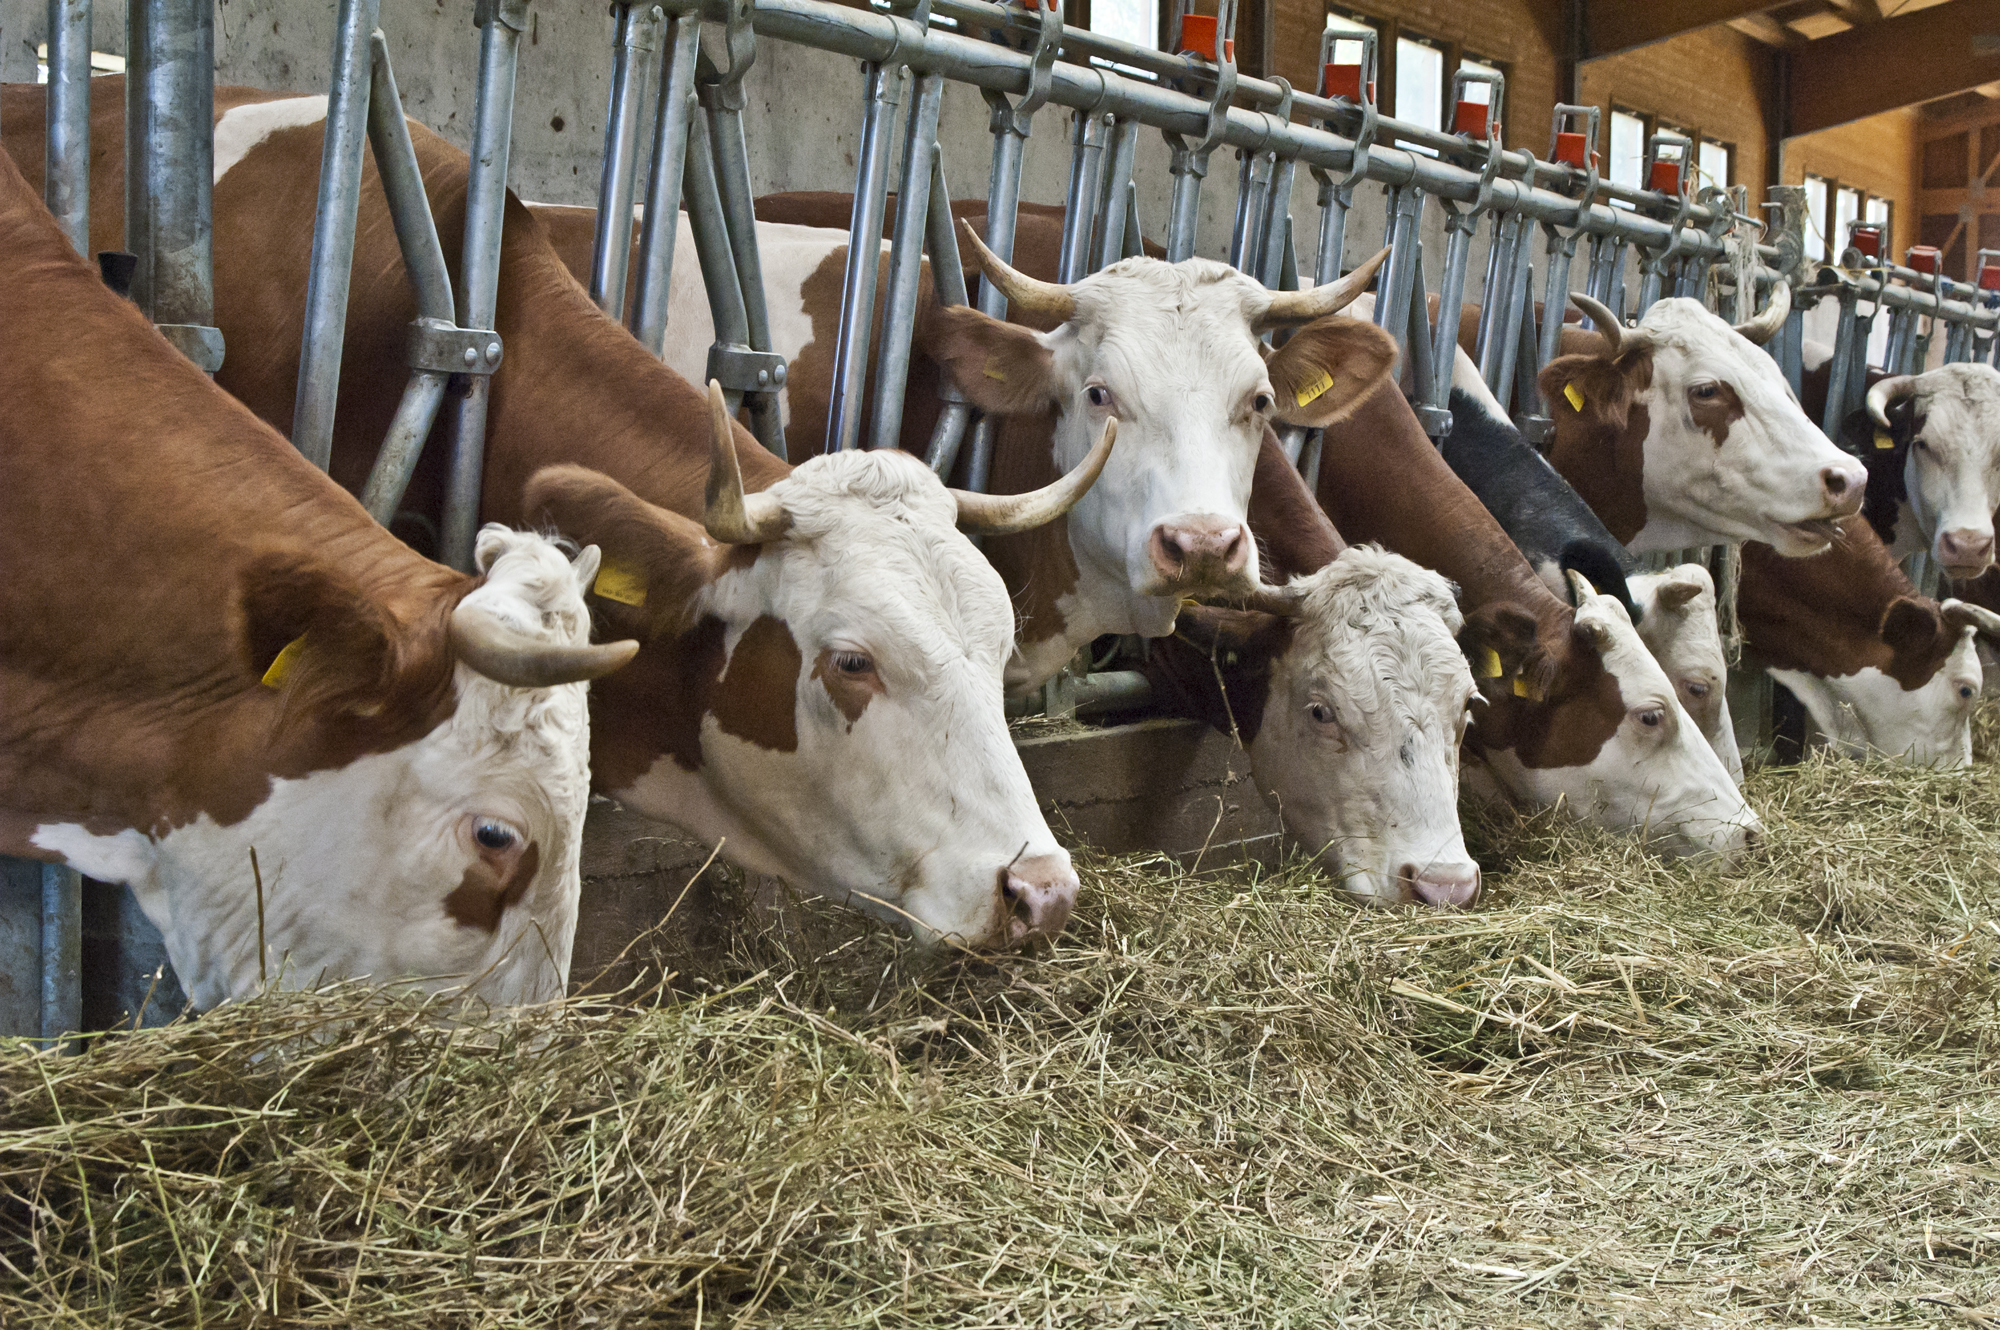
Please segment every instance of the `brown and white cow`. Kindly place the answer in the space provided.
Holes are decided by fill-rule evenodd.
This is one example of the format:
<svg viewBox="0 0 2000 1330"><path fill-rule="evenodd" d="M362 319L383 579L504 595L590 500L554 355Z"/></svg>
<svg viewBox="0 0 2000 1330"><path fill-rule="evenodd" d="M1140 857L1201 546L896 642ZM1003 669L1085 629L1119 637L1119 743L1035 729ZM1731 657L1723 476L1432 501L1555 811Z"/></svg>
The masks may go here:
<svg viewBox="0 0 2000 1330"><path fill-rule="evenodd" d="M357 503L174 350L74 252L10 157L0 157L0 560L0 852L58 862L135 891L194 1003L204 1007L279 985L353 976L464 990L493 1003L537 1002L563 993L578 902L580 841L588 787L585 681L630 660L635 643L590 647L583 591L599 565L594 548L572 562L548 539L489 525L479 536L477 578L429 563L373 523Z"/></svg>
<svg viewBox="0 0 2000 1330"><path fill-rule="evenodd" d="M1832 445L1800 408L1776 363L1757 347L1775 333L1789 312L1789 288L1780 284L1763 315L1736 329L1690 298L1657 301L1634 329L1623 329L1605 307L1577 293L1570 297L1599 324L1595 349L1558 356L1542 369L1538 384L1555 420L1549 459L1621 541L1635 552L1667 551L1714 543L1759 540L1794 558L1827 549L1836 522L1859 512L1867 475L1859 463Z"/></svg>
<svg viewBox="0 0 2000 1330"><path fill-rule="evenodd" d="M724 857L910 925L919 935L986 947L1055 934L1071 910L1078 884L1068 856L1051 837L1006 732L998 685L1011 629L1004 587L951 522L960 513L1010 529L1071 503L1090 471L999 514L955 498L921 466L898 456L841 456L790 469L729 424L735 457L754 504L724 488L713 503L709 402L591 305L527 210L509 199L496 316L507 354L491 390L483 502L486 517L530 521L559 508L568 534L599 544L618 576L596 581L595 609L614 622L648 630L634 665L593 699L595 786L633 808L723 844ZM223 87L216 92L215 312L230 349L217 380L268 421L288 423L292 415L326 100ZM372 163L365 175L347 318L333 475L351 490L362 485L407 377L402 351L414 306ZM122 229L122 79L93 83L93 240L114 248ZM410 128L449 263L456 263L467 175L466 155L415 123ZM12 87L0 102L7 148L39 174L43 89ZM429 448L408 502L420 510L438 499L443 448ZM786 516L744 525L744 508Z"/></svg>

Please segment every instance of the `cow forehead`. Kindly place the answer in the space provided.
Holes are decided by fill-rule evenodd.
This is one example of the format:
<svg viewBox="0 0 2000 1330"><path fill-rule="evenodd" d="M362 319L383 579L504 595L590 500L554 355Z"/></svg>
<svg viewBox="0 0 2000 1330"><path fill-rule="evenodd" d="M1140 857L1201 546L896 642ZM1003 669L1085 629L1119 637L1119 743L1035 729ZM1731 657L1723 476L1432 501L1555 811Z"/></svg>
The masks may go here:
<svg viewBox="0 0 2000 1330"><path fill-rule="evenodd" d="M1261 377L1263 371L1250 316L1266 296L1260 287L1233 269L1207 260L1189 260L1179 264L1137 258L1124 260L1074 285L1076 314L1063 328L1056 351L1103 374L1144 381L1166 374L1185 380L1184 386L1197 390L1222 378Z"/></svg>
<svg viewBox="0 0 2000 1330"><path fill-rule="evenodd" d="M2000 372L1987 365L1955 364L1921 375L1916 381L1915 405L1923 417L1923 433L1932 446L1956 444L1972 449L2000 434ZM1988 450L2000 456L2000 449L1987 442Z"/></svg>
<svg viewBox="0 0 2000 1330"><path fill-rule="evenodd" d="M1448 698L1453 691L1470 692L1472 683L1469 669L1453 635L1463 624L1448 582L1438 574L1376 547L1351 547L1330 564L1294 584L1304 589L1304 607L1296 622L1288 658L1317 678L1323 673L1338 681L1343 694L1361 704L1371 697L1379 703L1401 688L1419 690L1426 698Z"/></svg>
<svg viewBox="0 0 2000 1330"><path fill-rule="evenodd" d="M1655 350L1655 384L1670 380L1678 388L1688 376L1703 373L1725 374L1738 391L1761 398L1767 394L1790 399L1790 390L1776 361L1715 314L1688 297L1662 299L1651 308L1638 326Z"/></svg>
<svg viewBox="0 0 2000 1330"><path fill-rule="evenodd" d="M1647 649L1622 607L1610 596L1596 596L1576 611L1576 622L1609 637L1609 644L1600 652L1604 668L1617 681L1623 701L1628 707L1646 700L1672 699L1674 690L1663 669Z"/></svg>

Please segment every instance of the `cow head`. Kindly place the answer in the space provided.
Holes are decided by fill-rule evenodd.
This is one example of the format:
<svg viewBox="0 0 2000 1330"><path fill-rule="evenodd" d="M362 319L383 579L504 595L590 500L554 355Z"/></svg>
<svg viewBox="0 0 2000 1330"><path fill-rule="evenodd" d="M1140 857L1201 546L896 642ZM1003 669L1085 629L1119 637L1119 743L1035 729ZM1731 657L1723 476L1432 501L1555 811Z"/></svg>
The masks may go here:
<svg viewBox="0 0 2000 1330"><path fill-rule="evenodd" d="M1596 825L1635 832L1660 851L1677 856L1717 854L1734 859L1761 833L1761 825L1615 597L1596 593L1578 577L1566 641L1547 647L1536 619L1522 608L1502 603L1480 607L1459 637L1481 679L1484 704L1474 702L1468 745L1505 790L1533 805L1563 804Z"/></svg>
<svg viewBox="0 0 2000 1330"><path fill-rule="evenodd" d="M1982 672L1973 638L1976 632L1994 633L2000 623L1990 612L1953 599L1938 603L1915 596L1901 596L1888 603L1872 641L1860 644L1853 671L1836 675L1772 667L1768 672L1800 699L1838 752L1854 757L1886 756L1922 766L1959 768L1972 762L1970 720L1981 690Z"/></svg>
<svg viewBox="0 0 2000 1330"><path fill-rule="evenodd" d="M579 851L589 778L583 682L628 661L635 644L590 647L583 588L598 566L595 550L571 563L549 540L489 525L476 543L484 581L398 595L395 609L315 553L267 551L245 565L235 615L245 691L265 714L260 742L272 771L236 808L214 807L182 825L96 836L77 826L42 827L34 840L90 875L127 883L163 934L177 973L198 1007L255 994L265 982L297 986L335 975L411 981L439 990L464 986L491 1003L542 1001L563 993L579 888ZM234 727L217 726L183 762L190 771L236 744Z"/></svg>
<svg viewBox="0 0 2000 1330"><path fill-rule="evenodd" d="M1000 680L1013 643L1012 611L1000 578L956 527L1009 532L1047 521L1076 501L1108 457L1115 428L1106 428L1085 464L1044 491L1004 498L949 492L921 462L901 452L846 452L810 459L765 492L745 495L721 391L711 385L713 451L705 522L698 524L642 501L611 479L579 467L548 467L530 479L524 509L605 548L607 575L597 582L599 612L645 642L636 664L594 698L596 782L635 810L689 828L741 865L857 905L928 940L991 948L1057 934L1073 907L1078 883L1067 855L1051 837L1006 730Z"/></svg>
<svg viewBox="0 0 2000 1330"><path fill-rule="evenodd" d="M1931 543L1930 553L1951 578L1970 579L1994 565L1994 511L2000 507L2000 371L1982 363L1953 364L1918 376L1893 376L1873 384L1865 400L1870 418L1896 444L1907 444L1904 478L1907 496L1919 529Z"/></svg>
<svg viewBox="0 0 2000 1330"><path fill-rule="evenodd" d="M991 255L968 225L962 234L988 278L1009 296L1016 313L1056 327L1039 333L961 306L938 310L926 321L925 348L972 403L989 414L1050 414L1057 466L1071 466L1087 452L1101 420L1118 417L1121 443L1101 483L1068 516L1068 539L1079 573L1077 595L1090 609L1084 637L1115 631L1160 637L1171 630L1181 597L1247 595L1258 583L1257 552L1246 521L1252 474L1267 423L1323 426L1340 418L1363 389L1386 375L1395 353L1392 339L1368 325L1324 318L1359 294L1381 261L1381 255L1339 282L1304 292L1276 293L1220 262L1132 257L1066 287L1028 278ZM1267 360L1259 341L1262 331L1307 324Z"/></svg>
<svg viewBox="0 0 2000 1330"><path fill-rule="evenodd" d="M1727 665L1718 626L1716 597L1710 573L1699 564L1685 564L1664 572L1628 577L1626 584L1639 614L1637 628L1641 639L1670 679L1679 699L1738 785L1744 774L1727 701Z"/></svg>
<svg viewBox="0 0 2000 1330"><path fill-rule="evenodd" d="M1474 683L1453 637L1463 624L1450 585L1445 579L1377 546L1357 546L1262 601L1279 613L1190 609L1178 632L1210 650L1226 676L1253 666L1267 673L1261 687L1228 687L1232 709L1249 700L1257 714L1233 717L1246 738L1258 788L1282 818L1288 835L1310 847L1354 895L1372 903L1472 904L1481 876L1465 848L1457 815L1458 751Z"/></svg>
<svg viewBox="0 0 2000 1330"><path fill-rule="evenodd" d="M1599 352L1560 356L1544 368L1538 382L1556 420L1556 442L1550 458L1621 539L1637 552L1755 539L1794 557L1818 553L1832 542L1835 522L1860 510L1867 473L1859 463L1835 447L1805 415L1775 362L1757 346L1776 333L1790 309L1789 287L1778 284L1765 314L1735 329L1692 299L1672 298L1654 303L1636 329L1624 330L1609 309L1582 295L1570 297L1595 320L1604 343Z"/></svg>

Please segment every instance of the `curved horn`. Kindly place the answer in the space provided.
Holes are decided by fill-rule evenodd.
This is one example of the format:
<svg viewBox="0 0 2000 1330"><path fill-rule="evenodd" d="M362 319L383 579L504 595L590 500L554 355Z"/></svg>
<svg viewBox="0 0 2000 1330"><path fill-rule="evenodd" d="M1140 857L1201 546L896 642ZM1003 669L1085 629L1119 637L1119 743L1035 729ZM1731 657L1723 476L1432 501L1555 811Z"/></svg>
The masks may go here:
<svg viewBox="0 0 2000 1330"><path fill-rule="evenodd" d="M1890 404L1914 393L1917 384L1913 375L1898 375L1882 379L1870 387L1866 396L1866 406L1870 417L1885 430L1893 428L1886 414Z"/></svg>
<svg viewBox="0 0 2000 1330"><path fill-rule="evenodd" d="M1734 325L1734 330L1756 345L1763 345L1776 335L1783 326L1790 313L1792 303L1789 282L1778 280L1774 282L1764 311L1747 322Z"/></svg>
<svg viewBox="0 0 2000 1330"><path fill-rule="evenodd" d="M625 665L637 653L640 643L629 639L611 643L576 645L548 642L517 630L489 609L462 599L450 616L448 635L456 658L481 675L496 682L518 688L544 688L600 678Z"/></svg>
<svg viewBox="0 0 2000 1330"><path fill-rule="evenodd" d="M949 490L957 504L957 524L963 531L987 534L1010 534L1036 528L1067 512L1088 491L1101 472L1111 452L1117 432L1117 417L1107 417L1095 446L1080 465L1047 486L1022 494L998 496L959 490Z"/></svg>
<svg viewBox="0 0 2000 1330"><path fill-rule="evenodd" d="M1075 313L1075 302L1069 288L1061 284L1044 282L1021 273L996 256L980 239L970 223L961 218L959 223L964 239L969 242L981 271L1008 299L1018 312L1042 315L1060 322L1067 322Z"/></svg>
<svg viewBox="0 0 2000 1330"><path fill-rule="evenodd" d="M1308 322L1344 308L1365 291L1378 269L1392 253L1385 248L1338 281L1300 291L1275 293L1253 323L1258 331L1273 327Z"/></svg>
<svg viewBox="0 0 2000 1330"><path fill-rule="evenodd" d="M1585 576L1573 568L1564 570L1571 588L1574 606L1582 607L1598 594L1593 586Z"/></svg>
<svg viewBox="0 0 2000 1330"><path fill-rule="evenodd" d="M1959 627L1972 626L1978 634L1996 642L2000 642L2000 615L1983 607L1953 598L1944 600L1940 608L1944 620Z"/></svg>
<svg viewBox="0 0 2000 1330"><path fill-rule="evenodd" d="M712 440L711 464L705 494L704 528L712 539L724 544L737 545L759 544L779 537L790 527L791 519L778 498L764 493L746 496L734 444L732 424L719 383L713 379L708 384Z"/></svg>
<svg viewBox="0 0 2000 1330"><path fill-rule="evenodd" d="M1589 296L1580 292L1573 291L1569 293L1569 300L1593 322L1597 331L1606 341L1610 355L1616 357L1622 348L1623 332L1621 321L1608 307Z"/></svg>
<svg viewBox="0 0 2000 1330"><path fill-rule="evenodd" d="M1276 586L1260 585L1243 601L1243 608L1283 618L1297 618L1305 612L1307 595L1305 589L1296 582Z"/></svg>

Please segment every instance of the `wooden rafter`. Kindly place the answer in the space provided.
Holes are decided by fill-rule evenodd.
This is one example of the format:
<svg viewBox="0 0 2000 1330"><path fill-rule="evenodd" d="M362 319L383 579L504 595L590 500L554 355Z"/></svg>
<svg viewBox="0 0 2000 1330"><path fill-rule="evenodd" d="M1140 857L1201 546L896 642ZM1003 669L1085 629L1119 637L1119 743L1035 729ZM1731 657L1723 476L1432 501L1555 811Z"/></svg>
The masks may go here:
<svg viewBox="0 0 2000 1330"><path fill-rule="evenodd" d="M2000 79L2000 0L1956 0L1950 3L1859 27L1792 48L1788 126L1792 134L1808 133L1895 108L1925 102Z"/></svg>

